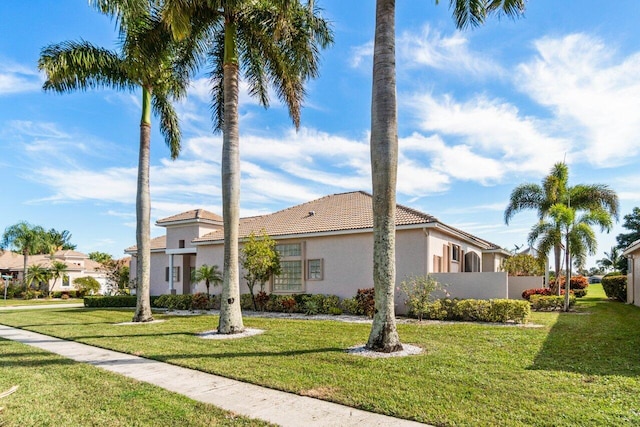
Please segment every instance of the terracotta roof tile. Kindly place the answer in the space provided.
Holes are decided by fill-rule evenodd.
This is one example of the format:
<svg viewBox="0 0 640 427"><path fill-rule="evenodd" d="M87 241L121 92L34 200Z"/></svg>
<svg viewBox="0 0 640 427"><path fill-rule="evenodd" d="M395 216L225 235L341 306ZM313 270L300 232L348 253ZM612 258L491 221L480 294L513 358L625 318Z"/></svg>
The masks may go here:
<svg viewBox="0 0 640 427"><path fill-rule="evenodd" d="M373 228L372 197L369 193L360 191L330 195L267 215L245 218L240 219L239 238L247 237L252 231L257 233L264 229L268 235L273 237L277 236ZM396 218L396 226L437 222L435 217L401 205L397 205ZM224 239L222 230L217 230L193 241L197 242L216 241Z"/></svg>
<svg viewBox="0 0 640 427"><path fill-rule="evenodd" d="M162 235L164 236L159 236L151 239L150 244L150 249L152 250L165 249L166 247L166 235ZM133 245L125 249L125 252L129 253L130 252L135 252L137 249L137 245Z"/></svg>
<svg viewBox="0 0 640 427"><path fill-rule="evenodd" d="M203 209L197 209L184 212L168 217L157 220L156 224L160 225L173 222L180 221L186 221L200 219L208 220L217 222L221 222L224 220L221 216Z"/></svg>

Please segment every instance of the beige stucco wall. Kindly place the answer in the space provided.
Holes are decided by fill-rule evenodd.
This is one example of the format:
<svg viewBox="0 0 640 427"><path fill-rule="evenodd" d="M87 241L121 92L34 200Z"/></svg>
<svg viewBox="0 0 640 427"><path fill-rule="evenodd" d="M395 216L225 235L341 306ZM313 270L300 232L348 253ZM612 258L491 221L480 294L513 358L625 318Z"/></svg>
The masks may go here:
<svg viewBox="0 0 640 427"><path fill-rule="evenodd" d="M501 298L508 298L508 288L507 273L503 272L482 272L478 273L466 273L462 274L450 273L435 273L431 274L446 290L450 298L492 299Z"/></svg>
<svg viewBox="0 0 640 427"><path fill-rule="evenodd" d="M630 254L632 256L628 258L628 264L629 268L627 278L627 302L636 306L640 306L640 249Z"/></svg>
<svg viewBox="0 0 640 427"><path fill-rule="evenodd" d="M511 299L522 299L522 292L527 289L542 288L544 284L544 276L508 276L508 297Z"/></svg>
<svg viewBox="0 0 640 427"><path fill-rule="evenodd" d="M223 245L218 244L216 245L201 245L197 246L197 255L194 260L194 266L196 269L204 264L211 265L217 265L222 273L223 267L223 262L224 250ZM193 292L206 292L206 286L204 282L192 285ZM210 290L212 294L221 294L221 286L215 287L212 284ZM241 287L241 293L249 292Z"/></svg>
<svg viewBox="0 0 640 427"><path fill-rule="evenodd" d="M166 245L167 249L175 249L179 248L179 240L185 240L185 248L195 247L191 242L194 238L202 236L216 229L216 227L209 224L198 223L196 224L191 224L167 227L166 236Z"/></svg>

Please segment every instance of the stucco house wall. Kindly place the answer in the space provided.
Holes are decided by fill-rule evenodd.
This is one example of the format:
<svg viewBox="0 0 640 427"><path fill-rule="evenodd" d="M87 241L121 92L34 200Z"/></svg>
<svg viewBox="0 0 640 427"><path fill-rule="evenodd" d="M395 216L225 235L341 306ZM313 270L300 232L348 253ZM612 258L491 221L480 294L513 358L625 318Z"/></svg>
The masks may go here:
<svg viewBox="0 0 640 427"><path fill-rule="evenodd" d="M640 240L634 242L624 250L623 255L627 257L628 263L627 288L627 302L640 307Z"/></svg>

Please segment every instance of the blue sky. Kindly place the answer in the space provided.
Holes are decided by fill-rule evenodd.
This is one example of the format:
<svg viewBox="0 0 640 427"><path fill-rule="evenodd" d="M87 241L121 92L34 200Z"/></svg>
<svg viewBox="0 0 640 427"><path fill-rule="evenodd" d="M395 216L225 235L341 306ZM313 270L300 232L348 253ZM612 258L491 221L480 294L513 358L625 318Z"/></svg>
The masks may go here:
<svg viewBox="0 0 640 427"><path fill-rule="evenodd" d="M640 29L637 25L640 4L635 0L609 2L536 0L529 2L524 19L493 19L479 29L456 32L447 2L397 0L397 52L400 148L398 201L509 249L524 243L536 216L519 213L507 227L502 216L513 187L524 182L539 183L554 163L565 159L570 167L570 183L606 183L616 190L621 200L621 217L640 204L640 141ZM0 3L0 161L2 183L0 229L22 220L50 228L70 230L80 252L104 251L120 257L124 248L135 243L135 194L140 94L102 90L60 95L41 91L44 78L35 67L41 49L50 43L83 39L108 48L118 47L114 22L90 8L85 0L5 0ZM335 30L335 45L323 53L320 79L310 82L300 131L295 132L284 109L274 98L270 110L263 110L243 92L241 99L242 216L267 213L329 194L357 190L371 191L368 140L370 121L371 59L375 1L316 0ZM195 79L188 99L177 105L184 135L182 156L174 162L155 125L152 137L152 221L196 207L221 213L220 170L221 135L211 133L207 80ZM623 231L619 222L610 234L599 235L598 255L590 258L589 267L615 244L615 236ZM153 237L164 230L152 227Z"/></svg>

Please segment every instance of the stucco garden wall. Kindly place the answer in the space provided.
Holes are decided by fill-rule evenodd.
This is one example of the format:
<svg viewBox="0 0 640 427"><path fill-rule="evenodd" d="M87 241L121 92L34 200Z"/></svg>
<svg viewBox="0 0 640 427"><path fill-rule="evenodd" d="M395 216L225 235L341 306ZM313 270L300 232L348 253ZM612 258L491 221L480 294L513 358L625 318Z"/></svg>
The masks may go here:
<svg viewBox="0 0 640 427"><path fill-rule="evenodd" d="M508 297L511 299L522 299L522 292L527 289L542 288L544 285L544 276L508 276Z"/></svg>

